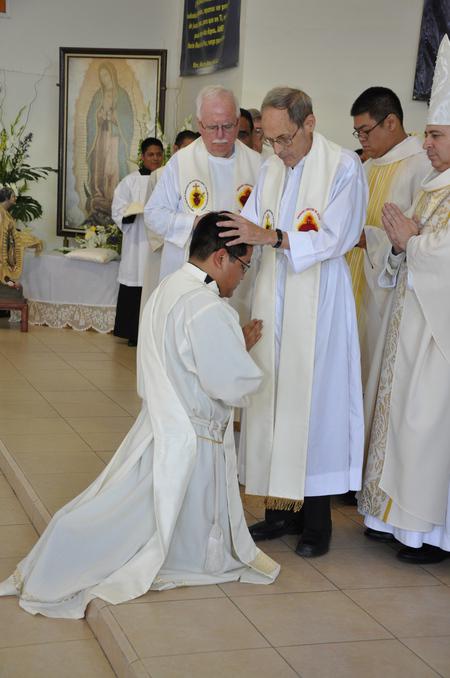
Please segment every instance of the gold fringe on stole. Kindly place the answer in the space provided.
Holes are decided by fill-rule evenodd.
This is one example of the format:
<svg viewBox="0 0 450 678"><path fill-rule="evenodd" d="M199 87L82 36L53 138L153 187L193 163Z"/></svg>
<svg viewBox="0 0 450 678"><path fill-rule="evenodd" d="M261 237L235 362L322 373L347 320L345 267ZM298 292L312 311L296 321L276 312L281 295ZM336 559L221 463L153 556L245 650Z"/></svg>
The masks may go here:
<svg viewBox="0 0 450 678"><path fill-rule="evenodd" d="M275 497L271 497L267 496L264 500L264 504L267 509L282 510L291 510L297 512L301 510L304 502L303 500L296 500L285 498Z"/></svg>

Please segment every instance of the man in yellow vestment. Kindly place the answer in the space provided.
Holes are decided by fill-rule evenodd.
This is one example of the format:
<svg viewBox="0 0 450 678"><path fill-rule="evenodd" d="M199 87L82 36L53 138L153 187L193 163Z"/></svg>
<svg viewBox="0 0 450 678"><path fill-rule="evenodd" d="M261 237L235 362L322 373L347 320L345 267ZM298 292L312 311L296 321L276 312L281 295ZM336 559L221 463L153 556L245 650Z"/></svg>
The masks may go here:
<svg viewBox="0 0 450 678"><path fill-rule="evenodd" d="M376 259L383 263L378 269L378 286L393 290L392 304L386 310L366 391L365 414L368 455L363 487L359 497L359 509L365 516L366 535L386 541L396 539L406 545L397 554L401 560L419 564L437 562L450 555L450 457L449 453L450 425L448 406L450 399L450 81L450 42L445 35L438 54L424 146L433 168L424 180L408 217L393 203L384 204L382 222L390 242L377 253Z"/></svg>
<svg viewBox="0 0 450 678"><path fill-rule="evenodd" d="M410 207L422 180L431 168L420 138L416 136L408 136L403 125L403 112L400 100L392 90L384 87L371 87L363 92L353 103L351 110L354 122L354 136L359 139L363 150L370 158L364 165L369 186L369 201L364 231L360 244L346 255L351 271L357 311L360 338L363 386L366 382L384 309L389 299L389 292L378 287L373 275L373 257L381 241L388 243L382 226L381 211L385 201L395 202L403 212Z"/></svg>

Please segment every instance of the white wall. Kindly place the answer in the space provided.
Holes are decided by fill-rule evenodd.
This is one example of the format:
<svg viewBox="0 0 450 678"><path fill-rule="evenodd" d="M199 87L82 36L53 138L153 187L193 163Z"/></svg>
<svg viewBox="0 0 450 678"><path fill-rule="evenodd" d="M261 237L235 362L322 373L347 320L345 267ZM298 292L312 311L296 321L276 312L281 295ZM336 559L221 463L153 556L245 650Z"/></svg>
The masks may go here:
<svg viewBox="0 0 450 678"><path fill-rule="evenodd" d="M168 49L166 112L166 131L170 139L185 117L194 112L194 101L199 90L205 85L219 83L233 89L246 107L259 107L265 94L271 87L284 84L305 89L312 97L319 129L332 139L350 148L357 145L351 136L352 126L349 110L354 99L367 87L378 84L390 87L400 96L405 111L406 125L409 130L422 131L426 115L426 104L411 100L423 0L274 0L242 0L240 67L207 76L179 78L179 67L183 0L13 0L10 4L11 19L0 19L0 76L4 71L7 87L6 111L12 115L32 98L34 83L44 74L38 88L38 96L32 108L29 127L35 134L32 149L31 164L57 166L58 138L58 46L80 47L141 48ZM44 205L44 216L36 225L35 230L50 248L62 244L56 236L56 175L33 186L32 194Z"/></svg>
<svg viewBox="0 0 450 678"><path fill-rule="evenodd" d="M401 99L405 114L406 127L410 131L423 131L426 115L426 103L411 101L422 11L423 0L307 0L246 0L246 13L241 29L243 40L241 55L242 81L241 98L243 107L259 107L266 92L277 84L303 88L312 98L319 130L340 144L352 148L358 145L351 136L352 122L349 113L352 103L361 92L369 86L380 85L392 88Z"/></svg>
<svg viewBox="0 0 450 678"><path fill-rule="evenodd" d="M6 82L7 94L4 107L8 117L15 115L20 107L28 103L33 98L33 87L39 78L38 94L31 111L28 129L35 134L31 149L31 164L58 166L58 113L59 47L132 48L168 49L166 109L166 127L171 137L175 128L179 102L179 35L182 18L182 2L178 0L58 0L11 0L10 5L10 19L0 19L0 83ZM46 247L51 248L62 245L62 239L56 237L56 209L57 179L55 174L32 186L32 194L44 207L44 217L33 225L35 233L45 239Z"/></svg>

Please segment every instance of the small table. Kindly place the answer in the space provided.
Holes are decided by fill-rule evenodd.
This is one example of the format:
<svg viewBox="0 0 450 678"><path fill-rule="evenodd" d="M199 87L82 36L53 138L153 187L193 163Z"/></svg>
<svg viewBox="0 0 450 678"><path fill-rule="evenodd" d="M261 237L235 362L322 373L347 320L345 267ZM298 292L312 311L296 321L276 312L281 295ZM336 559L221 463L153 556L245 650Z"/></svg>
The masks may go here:
<svg viewBox="0 0 450 678"><path fill-rule="evenodd" d="M25 254L22 281L24 296L28 298L30 324L45 325L58 328L69 326L76 330L94 329L99 332L106 333L113 330L119 285L117 281L119 264L117 260L105 264L69 259L59 252L47 252L37 255L29 249Z"/></svg>
<svg viewBox="0 0 450 678"><path fill-rule="evenodd" d="M1 291L4 285L0 285L0 310L13 311L19 311L20 313L21 332L28 332L28 304L26 299L21 292L14 296L12 295L8 298L2 298Z"/></svg>

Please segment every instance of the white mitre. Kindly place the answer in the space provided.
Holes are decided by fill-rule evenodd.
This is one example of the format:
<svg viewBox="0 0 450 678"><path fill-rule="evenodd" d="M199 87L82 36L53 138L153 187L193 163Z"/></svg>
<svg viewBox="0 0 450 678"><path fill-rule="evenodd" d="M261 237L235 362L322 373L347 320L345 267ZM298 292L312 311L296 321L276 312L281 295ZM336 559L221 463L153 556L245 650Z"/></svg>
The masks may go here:
<svg viewBox="0 0 450 678"><path fill-rule="evenodd" d="M427 120L427 125L450 125L450 41L448 35L444 35L439 48L436 61L429 110Z"/></svg>

